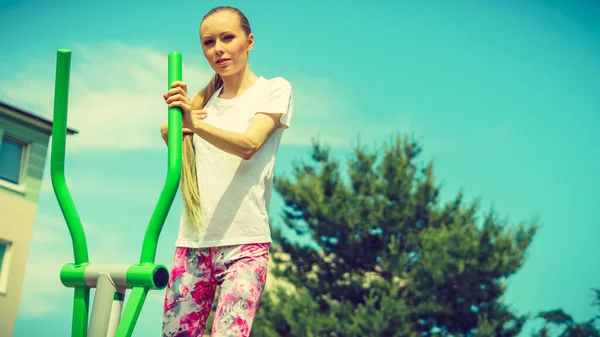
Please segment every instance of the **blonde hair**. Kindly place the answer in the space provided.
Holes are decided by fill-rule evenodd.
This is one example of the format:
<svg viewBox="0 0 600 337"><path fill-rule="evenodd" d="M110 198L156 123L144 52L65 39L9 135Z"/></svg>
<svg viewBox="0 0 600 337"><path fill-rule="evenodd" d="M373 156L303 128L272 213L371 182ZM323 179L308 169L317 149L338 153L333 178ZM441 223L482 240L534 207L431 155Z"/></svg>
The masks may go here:
<svg viewBox="0 0 600 337"><path fill-rule="evenodd" d="M200 195L197 180L195 153L192 140L192 134L185 134L183 137L182 152L182 166L181 187L185 213L189 224L195 228L200 228L201 208ZM223 81L220 75L215 74L208 84L193 97L191 104L191 110L202 110L206 104L217 90L223 85ZM241 28L243 29L247 36L251 33L249 22L243 13L235 8L227 6L220 6L213 9L206 14L202 20L203 21L212 14L219 12L223 10L227 10L237 15L240 21Z"/></svg>

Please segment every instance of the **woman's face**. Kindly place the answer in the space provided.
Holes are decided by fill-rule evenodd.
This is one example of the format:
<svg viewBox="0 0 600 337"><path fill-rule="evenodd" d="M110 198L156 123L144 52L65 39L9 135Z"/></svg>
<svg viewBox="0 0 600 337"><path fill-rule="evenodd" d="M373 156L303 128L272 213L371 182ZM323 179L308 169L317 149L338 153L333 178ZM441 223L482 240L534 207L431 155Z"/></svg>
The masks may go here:
<svg viewBox="0 0 600 337"><path fill-rule="evenodd" d="M254 38L251 33L248 37L240 25L240 21L236 14L228 11L220 11L204 19L200 27L200 39L204 55L214 71L223 77L225 77L243 70L246 66L248 62L248 53L252 48L254 44Z"/></svg>

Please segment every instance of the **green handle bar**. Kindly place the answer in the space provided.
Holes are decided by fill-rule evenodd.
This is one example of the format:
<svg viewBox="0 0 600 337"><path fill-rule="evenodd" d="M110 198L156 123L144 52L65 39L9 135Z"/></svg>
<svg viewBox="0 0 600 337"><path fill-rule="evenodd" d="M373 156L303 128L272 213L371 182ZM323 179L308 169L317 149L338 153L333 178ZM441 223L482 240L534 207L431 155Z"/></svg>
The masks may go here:
<svg viewBox="0 0 600 337"><path fill-rule="evenodd" d="M65 157L68 105L70 76L71 54L71 50L59 49L57 53L54 106L54 113L52 131L51 162L51 179L54 191L63 215L66 221L72 240L75 264L80 265L89 262L87 243L83 228L81 222L65 180Z"/></svg>
<svg viewBox="0 0 600 337"><path fill-rule="evenodd" d="M154 263L157 247L158 239L166 218L171 207L179 185L182 167L182 112L180 108L168 108L168 170L165 184L149 223L144 239L140 259L140 263ZM168 90L170 89L173 82L182 80L182 54L177 52L173 52L168 55Z"/></svg>
<svg viewBox="0 0 600 337"><path fill-rule="evenodd" d="M89 262L87 243L82 224L66 183L64 170L68 108L71 56L71 51L66 49L58 49L57 54L55 89L54 114L52 132L51 163L51 175L53 188L70 233L72 239L75 264L80 265ZM149 223L143 242L140 263L154 263L159 236L178 189L181 174L182 162L182 114L180 108L168 108L168 170L165 184ZM182 58L181 53L173 52L168 55L168 86L169 90L173 81L182 81Z"/></svg>

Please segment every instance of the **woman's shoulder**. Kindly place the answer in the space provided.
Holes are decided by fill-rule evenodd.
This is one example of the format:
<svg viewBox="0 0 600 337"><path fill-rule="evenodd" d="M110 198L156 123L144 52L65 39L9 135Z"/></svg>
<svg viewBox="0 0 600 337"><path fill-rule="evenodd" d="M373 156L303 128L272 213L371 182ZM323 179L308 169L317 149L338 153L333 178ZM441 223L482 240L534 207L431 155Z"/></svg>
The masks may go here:
<svg viewBox="0 0 600 337"><path fill-rule="evenodd" d="M286 79L284 77L278 76L279 77L268 78L262 77L267 87L274 88L280 88L278 87L285 88L291 88L291 83Z"/></svg>
<svg viewBox="0 0 600 337"><path fill-rule="evenodd" d="M270 95L291 95L292 89L292 85L288 80L283 77L278 77L268 78L262 77L264 85L263 86L265 94Z"/></svg>

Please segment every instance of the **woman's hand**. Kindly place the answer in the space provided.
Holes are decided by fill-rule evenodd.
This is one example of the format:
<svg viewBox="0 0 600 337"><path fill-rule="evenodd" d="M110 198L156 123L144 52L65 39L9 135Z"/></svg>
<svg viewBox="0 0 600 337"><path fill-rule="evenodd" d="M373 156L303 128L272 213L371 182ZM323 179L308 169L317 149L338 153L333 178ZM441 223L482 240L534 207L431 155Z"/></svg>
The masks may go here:
<svg viewBox="0 0 600 337"><path fill-rule="evenodd" d="M180 81L176 81L172 83L172 88L162 96L169 107L174 107L181 108L182 114L183 127L189 130L197 129L199 125L206 116L206 111L202 110L191 110L191 101L187 92L187 84Z"/></svg>
<svg viewBox="0 0 600 337"><path fill-rule="evenodd" d="M174 81L171 86L172 88L166 93L162 95L166 103L170 107L176 107L181 108L183 115L189 113L191 105L191 101L188 95L187 90L187 84L183 82L179 81Z"/></svg>
<svg viewBox="0 0 600 337"><path fill-rule="evenodd" d="M161 135L166 144L168 144L168 122L166 122L162 124L160 128ZM184 135L187 134L193 134L193 131L187 128L182 127L182 132Z"/></svg>
<svg viewBox="0 0 600 337"><path fill-rule="evenodd" d="M207 115L207 112L203 110L192 110L186 114L182 117L183 127L189 129L193 131L198 131Z"/></svg>

